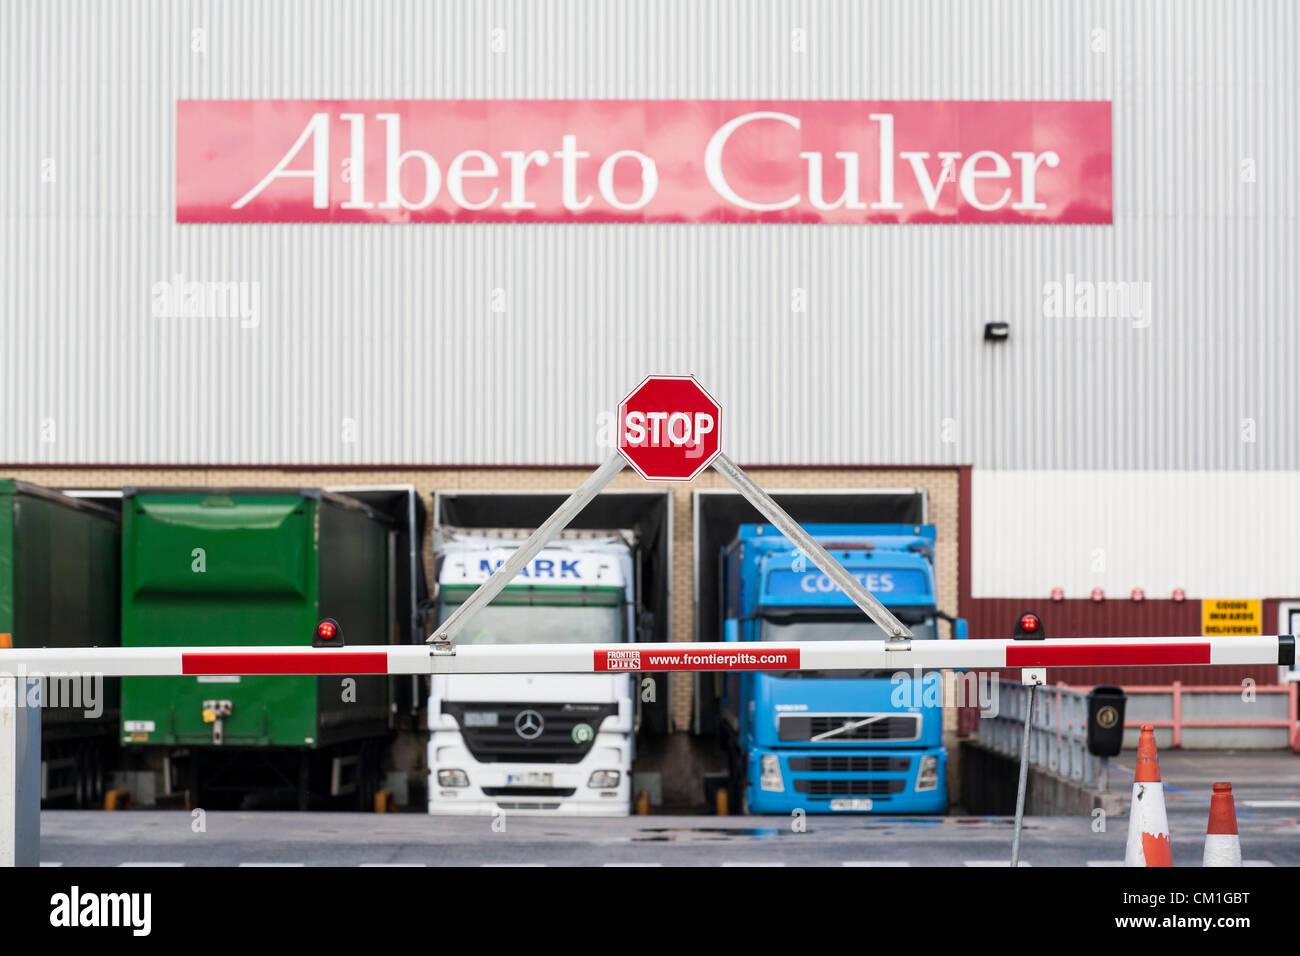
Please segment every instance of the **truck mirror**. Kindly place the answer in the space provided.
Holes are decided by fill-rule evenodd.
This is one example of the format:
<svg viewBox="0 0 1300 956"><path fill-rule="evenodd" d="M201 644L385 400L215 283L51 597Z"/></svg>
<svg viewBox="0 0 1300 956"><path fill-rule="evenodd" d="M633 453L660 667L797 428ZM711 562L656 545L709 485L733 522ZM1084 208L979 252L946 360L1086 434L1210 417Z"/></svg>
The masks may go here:
<svg viewBox="0 0 1300 956"><path fill-rule="evenodd" d="M733 618L725 620L724 631L724 637L725 641L732 642L740 640L740 632L739 621Z"/></svg>
<svg viewBox="0 0 1300 956"><path fill-rule="evenodd" d="M966 640L968 637L968 631L967 620L957 617L954 621L954 632L953 637L957 640Z"/></svg>
<svg viewBox="0 0 1300 956"><path fill-rule="evenodd" d="M1087 749L1093 756L1112 757L1120 753L1123 743L1126 695L1120 687L1110 686L1098 686L1088 694Z"/></svg>

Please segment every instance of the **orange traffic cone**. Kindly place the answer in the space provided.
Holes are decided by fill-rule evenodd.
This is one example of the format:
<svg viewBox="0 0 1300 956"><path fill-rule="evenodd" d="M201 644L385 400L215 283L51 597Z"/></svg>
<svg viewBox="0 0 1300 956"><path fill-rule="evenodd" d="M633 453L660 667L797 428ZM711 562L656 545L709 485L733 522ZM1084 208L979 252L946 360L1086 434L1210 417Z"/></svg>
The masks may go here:
<svg viewBox="0 0 1300 956"><path fill-rule="evenodd" d="M1129 821L1125 866L1144 867L1172 867L1172 859L1167 819L1153 727L1150 723L1141 725Z"/></svg>
<svg viewBox="0 0 1300 956"><path fill-rule="evenodd" d="M1242 859L1231 784L1215 782L1213 786L1203 861L1204 867L1242 867Z"/></svg>

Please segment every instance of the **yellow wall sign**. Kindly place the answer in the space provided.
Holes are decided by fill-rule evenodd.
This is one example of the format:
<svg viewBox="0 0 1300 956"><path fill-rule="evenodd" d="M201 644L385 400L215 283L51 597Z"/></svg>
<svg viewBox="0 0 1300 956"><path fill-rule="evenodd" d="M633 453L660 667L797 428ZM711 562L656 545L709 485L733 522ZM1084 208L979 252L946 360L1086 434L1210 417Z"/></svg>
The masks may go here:
<svg viewBox="0 0 1300 956"><path fill-rule="evenodd" d="M1202 635L1208 636L1260 635L1262 622L1262 602L1257 600L1207 599L1202 601Z"/></svg>

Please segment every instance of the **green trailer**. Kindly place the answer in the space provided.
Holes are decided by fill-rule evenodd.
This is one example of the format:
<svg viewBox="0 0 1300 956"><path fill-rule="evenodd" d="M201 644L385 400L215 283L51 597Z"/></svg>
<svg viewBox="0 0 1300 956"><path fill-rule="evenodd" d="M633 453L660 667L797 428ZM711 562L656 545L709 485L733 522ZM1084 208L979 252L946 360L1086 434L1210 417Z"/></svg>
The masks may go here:
<svg viewBox="0 0 1300 956"><path fill-rule="evenodd" d="M119 645L119 517L114 511L69 495L12 479L0 479L0 643L22 648L108 646ZM63 676L47 675L42 685L42 801L48 805L72 803L82 808L102 802L105 775L114 752L118 720L118 681L92 675Z"/></svg>
<svg viewBox="0 0 1300 956"><path fill-rule="evenodd" d="M394 533L390 519L356 499L315 489L125 488L122 505L122 646L309 646L316 625L323 616L339 620L348 646L387 644L397 639L394 609ZM301 809L312 805L312 795L365 806L373 799L381 747L390 730L390 683L384 676L129 677L122 681L121 739L124 747L163 750L164 792L183 786L192 805L216 806L239 794L254 800L292 793Z"/></svg>

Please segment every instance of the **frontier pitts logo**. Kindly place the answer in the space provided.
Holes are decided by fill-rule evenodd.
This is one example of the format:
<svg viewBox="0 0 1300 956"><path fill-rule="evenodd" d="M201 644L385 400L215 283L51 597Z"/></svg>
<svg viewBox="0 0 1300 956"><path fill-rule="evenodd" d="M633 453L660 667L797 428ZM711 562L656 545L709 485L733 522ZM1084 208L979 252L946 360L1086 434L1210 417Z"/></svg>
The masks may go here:
<svg viewBox="0 0 1300 956"><path fill-rule="evenodd" d="M178 104L177 219L183 222L292 221L359 222L859 222L1109 223L1111 219L1109 102L939 101L183 101Z"/></svg>
<svg viewBox="0 0 1300 956"><path fill-rule="evenodd" d="M619 670L636 671L641 670L641 656L639 650L610 650L605 652L605 663L608 670L613 671Z"/></svg>

